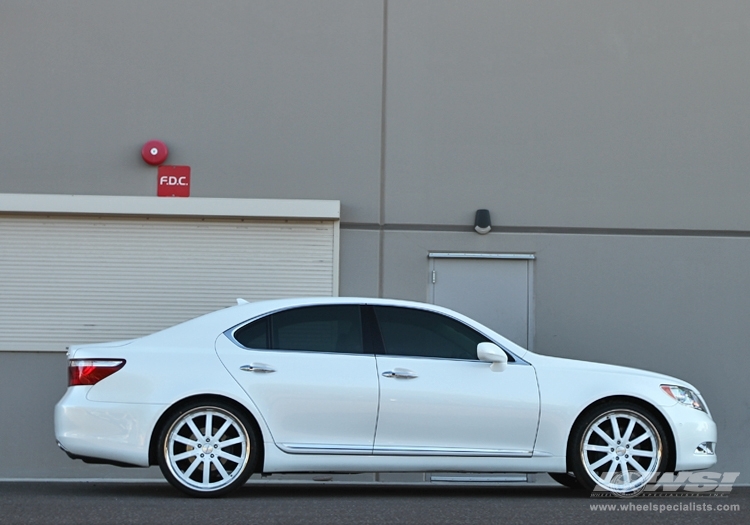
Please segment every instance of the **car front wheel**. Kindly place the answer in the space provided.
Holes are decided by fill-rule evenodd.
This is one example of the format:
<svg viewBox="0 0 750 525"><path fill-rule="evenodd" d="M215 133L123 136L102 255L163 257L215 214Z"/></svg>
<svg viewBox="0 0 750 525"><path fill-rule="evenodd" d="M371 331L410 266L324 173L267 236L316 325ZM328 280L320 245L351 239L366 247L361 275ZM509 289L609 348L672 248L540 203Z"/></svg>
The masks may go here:
<svg viewBox="0 0 750 525"><path fill-rule="evenodd" d="M625 402L612 402L597 407L584 416L574 431L569 456L576 479L588 490L594 490L597 486L612 493L626 495L635 493L644 488L654 475L664 470L669 453L665 431L659 421L648 411L636 404Z"/></svg>
<svg viewBox="0 0 750 525"><path fill-rule="evenodd" d="M257 458L258 439L253 426L245 415L235 408L222 402L193 402L174 412L163 425L158 444L158 457L160 469L167 480L175 487L191 496L212 497L223 495L243 485L254 469Z"/></svg>

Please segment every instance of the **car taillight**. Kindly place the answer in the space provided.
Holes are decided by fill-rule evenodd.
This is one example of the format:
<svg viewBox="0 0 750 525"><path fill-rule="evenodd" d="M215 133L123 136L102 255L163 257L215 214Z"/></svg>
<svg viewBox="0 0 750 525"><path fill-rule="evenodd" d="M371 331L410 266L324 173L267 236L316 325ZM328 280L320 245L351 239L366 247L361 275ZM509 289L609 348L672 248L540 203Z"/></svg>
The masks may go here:
<svg viewBox="0 0 750 525"><path fill-rule="evenodd" d="M73 359L69 361L68 374L68 386L93 385L124 367L126 361L121 359Z"/></svg>

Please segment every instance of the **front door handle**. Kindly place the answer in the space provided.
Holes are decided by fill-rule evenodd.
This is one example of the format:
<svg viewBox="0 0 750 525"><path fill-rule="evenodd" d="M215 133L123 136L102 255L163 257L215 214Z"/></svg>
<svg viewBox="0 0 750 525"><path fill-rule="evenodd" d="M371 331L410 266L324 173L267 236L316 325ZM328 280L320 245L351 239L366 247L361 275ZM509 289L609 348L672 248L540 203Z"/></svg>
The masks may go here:
<svg viewBox="0 0 750 525"><path fill-rule="evenodd" d="M249 365L244 365L240 367L240 371L263 373L271 373L276 371L268 365L261 363L253 363Z"/></svg>
<svg viewBox="0 0 750 525"><path fill-rule="evenodd" d="M410 370L398 368L396 368L391 371L386 371L382 373L382 377L401 379L413 379L419 377L415 373Z"/></svg>

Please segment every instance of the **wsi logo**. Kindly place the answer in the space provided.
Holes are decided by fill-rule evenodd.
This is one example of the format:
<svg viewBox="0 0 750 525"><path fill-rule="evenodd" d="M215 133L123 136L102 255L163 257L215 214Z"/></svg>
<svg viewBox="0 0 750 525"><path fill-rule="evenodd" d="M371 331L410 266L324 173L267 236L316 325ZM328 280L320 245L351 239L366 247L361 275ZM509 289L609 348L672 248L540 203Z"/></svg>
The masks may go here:
<svg viewBox="0 0 750 525"><path fill-rule="evenodd" d="M645 497L726 497L731 491L736 480L739 476L740 472L704 472L686 472L654 474L647 483L639 484L638 488L625 492L612 491L599 486L594 489L591 497L607 497L612 496L622 498ZM632 472L629 479L633 479L638 473ZM618 480L612 479L616 486ZM622 473L615 476L623 477Z"/></svg>

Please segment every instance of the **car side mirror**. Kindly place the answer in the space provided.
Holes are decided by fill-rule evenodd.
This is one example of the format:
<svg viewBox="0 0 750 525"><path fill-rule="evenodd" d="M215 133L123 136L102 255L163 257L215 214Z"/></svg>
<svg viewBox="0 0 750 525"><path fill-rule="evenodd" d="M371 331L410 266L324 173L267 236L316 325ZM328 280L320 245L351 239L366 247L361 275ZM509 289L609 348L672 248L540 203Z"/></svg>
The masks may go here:
<svg viewBox="0 0 750 525"><path fill-rule="evenodd" d="M490 369L495 372L501 372L505 370L507 366L508 360L507 354L498 346L496 344L488 342L482 342L477 345L477 356L480 361L492 362Z"/></svg>

